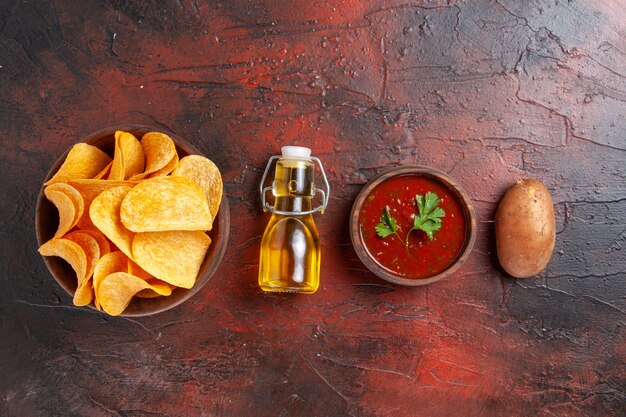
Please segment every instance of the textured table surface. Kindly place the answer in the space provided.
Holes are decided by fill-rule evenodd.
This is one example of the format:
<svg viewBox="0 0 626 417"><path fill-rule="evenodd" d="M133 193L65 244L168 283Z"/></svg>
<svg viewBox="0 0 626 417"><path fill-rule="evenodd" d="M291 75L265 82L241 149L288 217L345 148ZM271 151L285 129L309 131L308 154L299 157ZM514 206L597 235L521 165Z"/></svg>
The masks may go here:
<svg viewBox="0 0 626 417"><path fill-rule="evenodd" d="M623 416L626 405L626 9L624 0L370 1L121 1L1 1L0 6L0 199L2 259L0 269L0 416L21 416ZM219 272L195 297L173 310L147 318L113 318L75 306L51 277L36 250L33 209L42 179L57 157L83 135L108 126L127 123L146 124L173 131L194 144L221 167L233 217L231 239ZM398 288L379 280L362 266L350 245L347 222L351 204L363 184L380 171L401 164L424 164L447 172L462 183L475 202L479 224L478 240L468 262L452 278L424 288ZM259 242L268 217L260 209L257 187L265 163L284 144L310 145L325 164L333 189L328 212L316 218L323 244L321 290L311 296L263 295L257 286ZM557 246L548 268L535 279L515 280L503 275L494 252L494 209L507 186L522 176L542 179L553 195L557 217Z"/></svg>

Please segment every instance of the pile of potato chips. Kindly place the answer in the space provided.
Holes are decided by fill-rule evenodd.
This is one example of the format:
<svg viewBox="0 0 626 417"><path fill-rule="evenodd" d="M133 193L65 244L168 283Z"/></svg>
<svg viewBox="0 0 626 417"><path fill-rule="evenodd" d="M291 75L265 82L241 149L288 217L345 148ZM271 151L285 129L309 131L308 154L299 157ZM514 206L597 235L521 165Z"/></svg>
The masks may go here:
<svg viewBox="0 0 626 417"><path fill-rule="evenodd" d="M211 241L205 232L211 230L221 202L223 186L221 174L213 162L199 155L190 155L179 159L174 142L169 136L156 132L145 133L140 141L130 132L116 131L113 159L96 147L83 143L74 146L59 170L45 185L44 195L57 207L59 214L59 225L54 237L39 248L41 255L61 257L71 265L77 276L77 287L73 301L76 306L88 305L93 301L96 307L112 315L120 315L135 296L149 298L170 295L176 287L189 288L193 286Z"/></svg>

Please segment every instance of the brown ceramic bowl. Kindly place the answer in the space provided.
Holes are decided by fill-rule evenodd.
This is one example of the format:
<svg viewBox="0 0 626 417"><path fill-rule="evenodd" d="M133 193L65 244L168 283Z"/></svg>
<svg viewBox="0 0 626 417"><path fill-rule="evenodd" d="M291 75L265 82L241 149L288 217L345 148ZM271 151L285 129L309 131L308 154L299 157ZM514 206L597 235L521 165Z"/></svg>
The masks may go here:
<svg viewBox="0 0 626 417"><path fill-rule="evenodd" d="M381 278L395 284L407 286L420 286L439 281L452 275L467 259L475 242L477 225L473 206L469 197L459 184L446 174L428 167L420 166L402 166L385 171L366 184L357 197L353 205L350 218L350 234L353 246L359 258L368 269ZM442 185L454 196L461 207L465 219L466 229L464 241L459 252L446 269L435 275L424 278L407 278L395 274L375 260L368 250L362 235L359 216L366 200L376 187L391 177L411 175L423 176Z"/></svg>
<svg viewBox="0 0 626 417"><path fill-rule="evenodd" d="M209 235L212 242L201 266L196 283L191 289L176 288L170 296L147 299L135 297L121 316L142 316L156 314L174 307L184 302L200 290L209 280L216 270L225 252L229 237L230 217L228 201L224 192L221 202L219 211ZM55 206L45 198L43 184L39 193L36 211L36 233L39 246L52 238L58 226L58 213ZM107 128L91 134L85 137L79 141L98 147L112 156L114 147L114 131L119 130L129 131L139 138L145 133L151 131L164 131L162 129L145 126L132 125L128 126L119 126ZM70 295L74 294L77 285L76 276L73 270L63 259L56 257L44 257L44 261L55 279ZM201 154L193 145L169 132L163 132L168 134L174 141L180 157L192 154ZM58 170L64 161L69 151L69 149L56 161L43 182L48 181ZM90 307L95 309L93 302Z"/></svg>

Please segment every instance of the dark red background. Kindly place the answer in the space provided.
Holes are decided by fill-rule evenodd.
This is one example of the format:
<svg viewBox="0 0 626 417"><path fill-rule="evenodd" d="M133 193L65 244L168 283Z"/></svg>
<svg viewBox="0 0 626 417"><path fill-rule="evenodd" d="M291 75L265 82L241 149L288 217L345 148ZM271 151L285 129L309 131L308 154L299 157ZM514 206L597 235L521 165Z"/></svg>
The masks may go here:
<svg viewBox="0 0 626 417"><path fill-rule="evenodd" d="M387 2L273 1L32 1L2 0L0 7L0 197L2 261L0 267L0 415L7 416L555 416L621 416L626 408L626 289L626 8L623 1L535 0ZM172 131L192 142L222 169L233 218L231 241L221 268L204 289L182 306L157 316L136 319L112 318L74 305L52 278L35 248L34 201L45 174L57 157L83 135L107 126L125 123L148 124ZM465 187L475 202L479 223L478 241L467 264L452 278L424 288L397 288L376 278L363 267L350 246L347 221L352 201L364 183L378 172L398 164L425 164L449 173ZM261 212L257 187L265 162L285 144L310 145L325 164L333 189L328 212L317 219L323 243L322 284L316 295L302 297L265 295L257 287L258 249L267 216ZM494 252L493 212L505 188L520 177L539 177L554 195L558 232L554 257L540 277L517 281L502 274Z"/></svg>

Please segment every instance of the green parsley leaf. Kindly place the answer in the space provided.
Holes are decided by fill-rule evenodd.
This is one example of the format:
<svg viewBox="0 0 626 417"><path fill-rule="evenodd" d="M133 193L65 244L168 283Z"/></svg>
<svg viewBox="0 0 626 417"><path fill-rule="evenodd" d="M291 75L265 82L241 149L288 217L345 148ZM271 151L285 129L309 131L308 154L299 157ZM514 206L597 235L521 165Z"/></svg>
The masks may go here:
<svg viewBox="0 0 626 417"><path fill-rule="evenodd" d="M424 195L416 195L415 199L417 204L419 213L413 218L413 227L408 232L406 240L406 244L408 247L408 237L413 230L421 230L426 233L430 240L434 240L434 233L440 230L442 221L441 218L445 216L445 212L442 208L438 207L441 201L435 193L431 192L428 192Z"/></svg>
<svg viewBox="0 0 626 417"><path fill-rule="evenodd" d="M388 205L383 212L381 216L381 220L375 227L376 232L381 238L385 238L397 232L398 228L396 220L391 216L390 211Z"/></svg>
<svg viewBox="0 0 626 417"><path fill-rule="evenodd" d="M439 198L435 193L431 192L427 192L424 198L425 202L424 207L424 212L429 213L431 213L435 207L436 207L440 204L441 200Z"/></svg>

